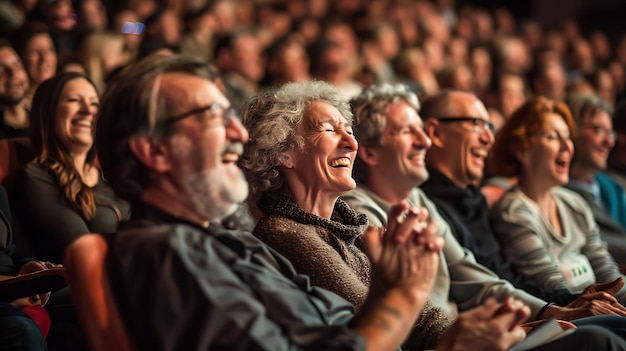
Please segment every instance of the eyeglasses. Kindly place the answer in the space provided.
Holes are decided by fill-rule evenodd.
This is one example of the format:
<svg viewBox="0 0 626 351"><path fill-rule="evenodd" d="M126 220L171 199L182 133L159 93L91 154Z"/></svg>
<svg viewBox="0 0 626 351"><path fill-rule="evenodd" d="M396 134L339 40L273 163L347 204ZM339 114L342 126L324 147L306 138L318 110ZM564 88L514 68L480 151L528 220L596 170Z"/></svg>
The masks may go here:
<svg viewBox="0 0 626 351"><path fill-rule="evenodd" d="M478 134L482 134L487 130L494 134L495 134L495 125L489 121L479 117L470 117L461 116L457 117L435 117L441 123L466 122L473 122L473 131Z"/></svg>
<svg viewBox="0 0 626 351"><path fill-rule="evenodd" d="M207 121L210 124L216 126L228 126L233 118L238 118L237 115L236 110L232 108L224 108L218 103L213 103L213 104L195 109L176 116L167 118L163 123L164 127L170 126L180 121L193 116L203 115L203 119ZM206 113L208 110L210 113Z"/></svg>
<svg viewBox="0 0 626 351"><path fill-rule="evenodd" d="M611 140L615 141L617 136L615 131L598 125L587 125L580 128L585 129L590 129L595 135L604 139L608 136Z"/></svg>

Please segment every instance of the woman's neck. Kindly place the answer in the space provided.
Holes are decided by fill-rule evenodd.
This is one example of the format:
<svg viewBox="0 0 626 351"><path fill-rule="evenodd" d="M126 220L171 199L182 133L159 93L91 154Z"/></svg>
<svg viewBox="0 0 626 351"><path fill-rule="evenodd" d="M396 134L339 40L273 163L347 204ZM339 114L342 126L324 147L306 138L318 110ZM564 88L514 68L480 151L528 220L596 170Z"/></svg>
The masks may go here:
<svg viewBox="0 0 626 351"><path fill-rule="evenodd" d="M552 209L554 200L550 192L553 187L551 186L549 187L541 184L541 182L537 182L535 177L534 182L531 176L529 180L527 176L520 176L518 185L522 192L529 198L538 204L538 205L545 214L549 213L545 211Z"/></svg>
<svg viewBox="0 0 626 351"><path fill-rule="evenodd" d="M293 189L287 188L284 191L293 197L297 204L306 212L325 218L330 219L334 209L335 204L339 196L332 196L325 194L321 191L316 191L312 189L301 189L298 191L293 191Z"/></svg>
<svg viewBox="0 0 626 351"><path fill-rule="evenodd" d="M83 153L79 154L72 154L72 158L74 162L74 166L82 181L86 186L92 187L96 185L98 181L98 173L94 167L86 162L87 153Z"/></svg>

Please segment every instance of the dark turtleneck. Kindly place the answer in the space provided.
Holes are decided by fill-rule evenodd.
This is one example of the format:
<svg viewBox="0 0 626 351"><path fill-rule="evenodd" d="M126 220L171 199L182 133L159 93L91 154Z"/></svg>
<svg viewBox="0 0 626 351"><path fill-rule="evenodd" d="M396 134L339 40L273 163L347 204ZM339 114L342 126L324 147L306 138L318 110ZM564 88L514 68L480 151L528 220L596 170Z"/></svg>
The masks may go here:
<svg viewBox="0 0 626 351"><path fill-rule="evenodd" d="M436 170L429 169L429 179L420 187L436 205L441 215L448 223L459 243L471 251L478 262L495 272L499 277L509 281L517 287L545 300L561 305L565 305L574 300L577 296L570 293L566 289L554 290L539 286L532 282L525 279L514 271L501 254L500 247L495 234L492 229L489 219L489 209L485 199L478 187L471 185L465 188L458 187L442 173Z"/></svg>

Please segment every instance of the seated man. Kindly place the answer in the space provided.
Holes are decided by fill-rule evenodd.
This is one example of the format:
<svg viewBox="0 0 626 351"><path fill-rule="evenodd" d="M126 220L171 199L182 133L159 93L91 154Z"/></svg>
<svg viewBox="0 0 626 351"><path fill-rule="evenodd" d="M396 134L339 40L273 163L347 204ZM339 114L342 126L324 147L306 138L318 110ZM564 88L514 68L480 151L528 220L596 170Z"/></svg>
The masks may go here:
<svg viewBox="0 0 626 351"><path fill-rule="evenodd" d="M424 131L422 121L418 115L414 96L403 88L383 85L371 87L352 102L357 123L354 129L360 143L355 171L358 187L342 198L358 211L365 213L374 225L388 226L387 210L395 204L406 202L413 206L423 206L427 208L432 221L436 222L446 242L441 259L438 276L430 296L432 303L453 313L476 306L489 296L501 299L507 296L513 296L529 305L535 318L557 318L571 320L592 315L594 306L582 304L582 299L569 307L560 307L546 302L515 288L508 282L499 278L485 267L477 263L469 251L461 247L452 234L447 222L441 217L435 206L417 186L429 178L425 163L426 151L431 145L431 141ZM468 116L479 115L486 119L487 112L482 104L474 97L466 107L474 110L464 111ZM624 311L604 301L605 311L618 313ZM483 128L481 124L469 125ZM461 111L457 116L463 115Z"/></svg>
<svg viewBox="0 0 626 351"><path fill-rule="evenodd" d="M575 121L576 132L573 137L574 147L574 153L569 172L569 182L565 187L581 195L590 207L600 231L601 238L607 243L607 248L617 263L626 264L626 193L620 184L605 172L609 154L615 143L615 133L613 129L611 115L612 107L595 95L583 95L570 98L568 103Z"/></svg>
<svg viewBox="0 0 626 351"><path fill-rule="evenodd" d="M139 350L175 350L236 349L267 350L290 349L393 350L399 346L408 333L432 286L443 242L431 228L418 229L418 212L405 205L395 207L389 229L383 238L375 228L368 229L362 239L376 278L362 312L355 316L351 305L336 295L310 285L307 277L296 273L289 262L248 233L226 230L216 224L247 197L247 184L236 162L249 135L230 111L230 103L213 82L205 62L180 56L147 58L121 73L105 93L98 126L97 148L104 173L113 188L133 202L133 219L120 225L118 234L111 243L108 261L110 282L124 323ZM439 345L440 349L507 349L525 336L517 324L528 317L530 310L518 301L508 300L502 304L491 302L462 316ZM581 342L593 337L596 342L615 344L614 336L600 332L587 335L577 334Z"/></svg>

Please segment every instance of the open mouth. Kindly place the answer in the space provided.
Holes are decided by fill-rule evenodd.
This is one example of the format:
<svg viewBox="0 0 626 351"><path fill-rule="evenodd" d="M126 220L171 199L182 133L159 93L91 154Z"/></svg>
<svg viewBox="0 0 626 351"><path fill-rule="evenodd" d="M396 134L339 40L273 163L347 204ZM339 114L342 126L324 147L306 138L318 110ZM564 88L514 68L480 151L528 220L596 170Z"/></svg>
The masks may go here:
<svg viewBox="0 0 626 351"><path fill-rule="evenodd" d="M236 163L239 159L239 155L238 153L230 152L226 152L222 154L222 163Z"/></svg>
<svg viewBox="0 0 626 351"><path fill-rule="evenodd" d="M473 156L485 159L486 158L488 154L486 150L482 149L473 149L472 148L471 153Z"/></svg>
<svg viewBox="0 0 626 351"><path fill-rule="evenodd" d="M557 160L556 163L557 169L562 172L568 172L569 170L569 161L565 160Z"/></svg>
<svg viewBox="0 0 626 351"><path fill-rule="evenodd" d="M73 126L75 126L89 128L91 129L93 126L93 121L85 119L76 119L78 120L74 120L71 122Z"/></svg>
<svg viewBox="0 0 626 351"><path fill-rule="evenodd" d="M350 167L351 163L350 159L346 158L340 158L338 159L333 160L328 164L333 168L346 168Z"/></svg>

